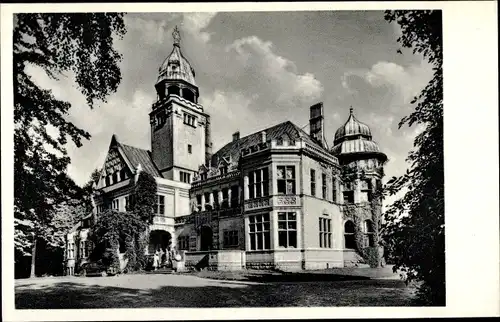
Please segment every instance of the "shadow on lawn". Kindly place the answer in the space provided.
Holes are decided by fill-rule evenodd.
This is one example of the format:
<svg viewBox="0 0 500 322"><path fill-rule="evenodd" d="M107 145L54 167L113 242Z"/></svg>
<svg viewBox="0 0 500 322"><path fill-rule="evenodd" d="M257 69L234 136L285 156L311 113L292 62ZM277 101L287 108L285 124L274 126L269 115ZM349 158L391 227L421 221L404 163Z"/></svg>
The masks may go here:
<svg viewBox="0 0 500 322"><path fill-rule="evenodd" d="M16 309L66 309L97 308L142 308L165 307L288 307L335 306L411 306L410 292L401 281L389 280L359 280L357 281L339 281L335 283L272 283L256 284L226 283L222 281L216 286L164 286L154 289L138 289L109 286L90 285L72 282L65 282L53 283L40 288L20 286L16 287L15 301Z"/></svg>

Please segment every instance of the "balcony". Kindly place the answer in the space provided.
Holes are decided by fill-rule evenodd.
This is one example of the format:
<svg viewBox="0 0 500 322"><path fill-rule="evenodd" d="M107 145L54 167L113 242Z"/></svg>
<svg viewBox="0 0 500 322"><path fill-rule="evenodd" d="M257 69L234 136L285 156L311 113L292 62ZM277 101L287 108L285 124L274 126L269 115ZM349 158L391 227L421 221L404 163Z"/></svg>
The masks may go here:
<svg viewBox="0 0 500 322"><path fill-rule="evenodd" d="M283 206L300 206L301 204L299 196L295 195L276 195L274 196L270 196L258 198L254 199L246 200L244 204L244 210L246 211L266 208L270 207Z"/></svg>

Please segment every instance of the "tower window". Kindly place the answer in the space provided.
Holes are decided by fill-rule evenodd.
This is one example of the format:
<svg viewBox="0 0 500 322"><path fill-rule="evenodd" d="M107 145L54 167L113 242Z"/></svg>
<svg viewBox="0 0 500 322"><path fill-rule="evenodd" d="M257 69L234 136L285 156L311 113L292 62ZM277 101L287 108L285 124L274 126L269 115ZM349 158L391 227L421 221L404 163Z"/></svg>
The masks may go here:
<svg viewBox="0 0 500 322"><path fill-rule="evenodd" d="M189 89L188 88L184 88L182 92L183 95L181 96L187 100L194 103L195 97L194 93Z"/></svg>
<svg viewBox="0 0 500 322"><path fill-rule="evenodd" d="M186 124L194 127L195 125L195 117L189 114L185 113L184 114L184 124Z"/></svg>
<svg viewBox="0 0 500 322"><path fill-rule="evenodd" d="M189 155L190 154L192 154L192 145L188 144L187 147Z"/></svg>
<svg viewBox="0 0 500 322"><path fill-rule="evenodd" d="M191 181L191 174L186 172L180 171L180 181L186 183L190 183Z"/></svg>
<svg viewBox="0 0 500 322"><path fill-rule="evenodd" d="M175 86L172 86L168 87L167 92L168 90L168 95L178 95L179 97L180 93L180 89L179 87L174 85Z"/></svg>

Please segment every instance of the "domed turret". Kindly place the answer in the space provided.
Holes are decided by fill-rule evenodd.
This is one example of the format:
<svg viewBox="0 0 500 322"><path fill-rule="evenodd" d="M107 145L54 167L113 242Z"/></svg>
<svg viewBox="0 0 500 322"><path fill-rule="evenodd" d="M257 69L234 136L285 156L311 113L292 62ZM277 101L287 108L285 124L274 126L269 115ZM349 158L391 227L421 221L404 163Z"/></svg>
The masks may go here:
<svg viewBox="0 0 500 322"><path fill-rule="evenodd" d="M368 139L371 139L372 137L370 129L367 125L357 120L353 113L353 109L351 106L350 111L350 115L346 123L336 131L334 139L334 146L341 142L350 138L361 137Z"/></svg>
<svg viewBox="0 0 500 322"><path fill-rule="evenodd" d="M183 55L180 46L181 37L177 25L172 33L174 41L172 52L169 54L159 68L159 75L155 86L160 99L162 99L168 95L171 94L177 95L190 101L196 103L199 95L195 80L195 72L188 60Z"/></svg>
<svg viewBox="0 0 500 322"><path fill-rule="evenodd" d="M353 109L351 107L349 117L346 123L336 131L334 139L334 147L332 148L331 153L340 159L344 159L349 162L354 159L363 159L367 157L374 157L383 163L387 160L387 156L381 152L377 143L372 140L372 136L370 128L365 124L357 120L353 113Z"/></svg>

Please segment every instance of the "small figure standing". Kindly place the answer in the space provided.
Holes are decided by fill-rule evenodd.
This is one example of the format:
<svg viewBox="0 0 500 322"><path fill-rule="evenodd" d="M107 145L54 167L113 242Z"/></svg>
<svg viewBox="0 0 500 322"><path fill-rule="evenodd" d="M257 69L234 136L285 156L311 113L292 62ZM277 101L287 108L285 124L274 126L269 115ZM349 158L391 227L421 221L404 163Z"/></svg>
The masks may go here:
<svg viewBox="0 0 500 322"><path fill-rule="evenodd" d="M156 251L153 258L153 266L155 271L156 271L159 265L159 253L160 252Z"/></svg>

